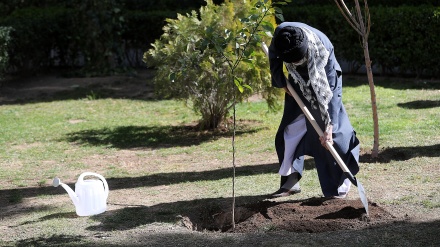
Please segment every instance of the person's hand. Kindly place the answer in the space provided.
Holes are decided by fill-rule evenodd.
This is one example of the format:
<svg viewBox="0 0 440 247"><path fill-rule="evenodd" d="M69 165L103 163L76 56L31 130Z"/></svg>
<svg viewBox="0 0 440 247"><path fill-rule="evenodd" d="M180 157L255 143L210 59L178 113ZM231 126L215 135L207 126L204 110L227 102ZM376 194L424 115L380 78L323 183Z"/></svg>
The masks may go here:
<svg viewBox="0 0 440 247"><path fill-rule="evenodd" d="M329 125L329 126L322 136L319 137L322 147L323 146L327 149L328 149L326 145L326 142L330 142L331 145L333 145L332 130L332 125Z"/></svg>
<svg viewBox="0 0 440 247"><path fill-rule="evenodd" d="M287 86L283 88L287 94L291 96L292 97L293 97L291 93L288 89Z"/></svg>

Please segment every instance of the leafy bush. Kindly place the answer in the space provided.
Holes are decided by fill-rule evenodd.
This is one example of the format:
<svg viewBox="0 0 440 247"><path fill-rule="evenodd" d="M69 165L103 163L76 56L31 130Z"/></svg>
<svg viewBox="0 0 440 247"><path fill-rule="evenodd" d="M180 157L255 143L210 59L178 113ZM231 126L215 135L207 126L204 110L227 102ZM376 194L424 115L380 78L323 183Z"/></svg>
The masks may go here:
<svg viewBox="0 0 440 247"><path fill-rule="evenodd" d="M223 34L226 29L237 31L239 27L238 18L249 15L252 8L252 1L243 2L243 6L238 2L234 3L228 1L222 5L214 5L211 0L207 0L207 6L200 9L200 15L193 11L185 16L179 14L177 19L167 19L167 24L164 28L164 34L154 42L153 47L145 55L145 62L150 66L156 66L157 72L154 79L156 93L163 97L171 97L182 100L190 104L195 112L201 115L200 127L206 129L216 128L224 119L235 102L240 102L249 97L252 93L263 92L268 101L274 104L276 92L270 85L270 77L268 59L261 49L255 50L253 63L241 63L236 69L235 74L242 78L254 91L246 90L239 94L236 86L233 82L228 64L223 57L227 50L235 49L235 41L231 44L227 43L222 47L223 51L217 51L214 46L206 49L207 34L212 33Z"/></svg>

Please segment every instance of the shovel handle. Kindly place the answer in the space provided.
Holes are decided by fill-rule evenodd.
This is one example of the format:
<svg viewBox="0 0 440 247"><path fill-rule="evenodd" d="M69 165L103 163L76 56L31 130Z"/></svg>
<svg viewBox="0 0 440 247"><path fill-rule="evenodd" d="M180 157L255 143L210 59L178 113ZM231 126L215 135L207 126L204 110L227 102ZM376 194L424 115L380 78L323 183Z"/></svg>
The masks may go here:
<svg viewBox="0 0 440 247"><path fill-rule="evenodd" d="M286 80L286 84L289 91L303 112L307 118L314 128L317 133L320 137L324 135L324 134L322 130L318 124L313 116L308 109L304 104L302 100L295 91L287 79ZM332 145L331 142L326 142L326 146L341 168L344 173L351 182L357 186L357 182L355 178L349 170L335 149ZM261 44L263 50L266 54L268 57L269 53L268 48L266 44L263 42Z"/></svg>

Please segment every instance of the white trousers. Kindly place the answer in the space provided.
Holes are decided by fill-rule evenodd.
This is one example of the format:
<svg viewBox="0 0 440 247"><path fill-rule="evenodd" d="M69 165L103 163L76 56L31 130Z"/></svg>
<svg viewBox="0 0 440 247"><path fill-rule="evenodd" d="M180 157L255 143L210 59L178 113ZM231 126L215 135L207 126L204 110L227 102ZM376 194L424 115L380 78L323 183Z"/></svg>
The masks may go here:
<svg viewBox="0 0 440 247"><path fill-rule="evenodd" d="M294 172L298 172L302 177L304 167L302 166L305 164L293 164L295 151L299 143L307 131L305 115L301 114L285 128L284 133L285 149L283 162L280 167L279 172L280 176L288 176ZM351 185L350 179L345 179L341 186L338 189L339 194L347 194L350 189Z"/></svg>
<svg viewBox="0 0 440 247"><path fill-rule="evenodd" d="M297 147L299 143L307 131L305 116L304 114L301 114L285 128L284 133L285 148L284 153L284 158L279 170L279 174L282 176L287 176L294 172L299 172L302 177L303 168L303 164L299 167L294 167L293 165L294 155Z"/></svg>

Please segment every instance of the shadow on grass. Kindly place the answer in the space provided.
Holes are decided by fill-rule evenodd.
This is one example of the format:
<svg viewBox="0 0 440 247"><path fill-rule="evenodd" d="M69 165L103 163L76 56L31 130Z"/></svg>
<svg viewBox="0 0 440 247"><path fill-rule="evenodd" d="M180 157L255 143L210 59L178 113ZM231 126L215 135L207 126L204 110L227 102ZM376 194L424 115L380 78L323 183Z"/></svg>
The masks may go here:
<svg viewBox="0 0 440 247"><path fill-rule="evenodd" d="M416 100L418 101L414 101L403 103L396 104L399 106L399 107L407 109L426 109L431 108L440 107L440 100Z"/></svg>
<svg viewBox="0 0 440 247"><path fill-rule="evenodd" d="M63 77L58 72L29 77L30 76L12 78L4 82L0 95L0 105L24 104L46 102L50 102L68 100L75 100L86 99L90 100L101 99L121 99L142 100L146 101L155 100L152 82L154 71L146 69L132 73L120 74L111 76L95 77Z"/></svg>
<svg viewBox="0 0 440 247"><path fill-rule="evenodd" d="M109 186L110 190L131 189L131 188L150 187L200 181L214 181L232 177L232 168L223 168L221 169L199 172L158 173L146 176L134 177L112 178L106 179ZM0 212L5 212L4 208L12 205L19 204L23 199L33 197L48 195L58 195L63 194L67 195L66 191L60 187L56 187L49 186L47 187L19 188L19 189L0 190ZM276 174L280 165L272 163L272 164L253 165L236 167L236 177L242 177L263 174ZM5 217L9 217L15 214L21 214L30 212L35 210L34 206L17 211L12 211L4 213L0 213L0 216ZM314 164L313 160L307 159L305 162L305 169L310 170L314 169ZM76 184L70 183L69 186L74 190ZM278 179L274 183L275 184L279 183ZM15 199L19 196L20 200Z"/></svg>
<svg viewBox="0 0 440 247"><path fill-rule="evenodd" d="M232 177L232 168L224 168L221 169L199 172L158 173L146 176L136 177L108 178L107 180L110 190L127 189L141 187L149 187L200 181L214 181ZM37 187L0 190L0 212L4 212L3 208L12 205L20 203L23 199L37 196L52 195L66 194L65 190L59 187L46 186L48 187ZM275 173L278 171L278 164L263 164L261 165L241 166L236 168L236 177ZM33 208L25 209L15 213L24 213L35 210ZM11 216L12 212L4 214L0 213L0 216ZM68 185L74 190L75 184L71 183ZM278 181L274 181L274 183L278 183Z"/></svg>
<svg viewBox="0 0 440 247"><path fill-rule="evenodd" d="M14 246L18 247L39 246L85 246L81 244L85 244L84 240L84 236L64 235L65 234L58 235L60 234L55 234L49 237L40 237L32 238L21 240L14 244Z"/></svg>
<svg viewBox="0 0 440 247"><path fill-rule="evenodd" d="M135 188L140 187L149 187L199 181L214 180L219 180L231 177L231 168L224 168L215 170L199 172L158 173L147 176L119 178L108 178L107 181L111 190ZM417 157L439 157L440 144L428 146L403 147L385 148L379 154L379 158L372 158L370 153L363 153L360 158L360 162L367 163L388 163L394 160L398 161L402 161ZM3 208L12 205L20 203L25 198L47 195L65 194L66 192L60 188L51 187L20 188L16 189L0 190L0 212L4 211ZM272 163L273 164L267 164L244 166L237 167L236 172L236 177L244 176L248 176L260 174L276 174L280 165ZM311 170L315 168L313 159L305 159L305 170ZM75 184L68 184L73 189ZM18 212L16 213L26 213L26 210ZM278 184L278 181L273 182Z"/></svg>
<svg viewBox="0 0 440 247"><path fill-rule="evenodd" d="M60 141L65 141L77 143L83 145L105 146L122 149L139 148L147 148L156 149L198 145L204 142L215 140L220 138L232 136L232 131L201 131L195 126L121 126L123 127L97 129L95 130L86 130L68 134L66 138ZM245 123L240 123L240 127L236 130L236 135L250 134L260 131L262 128L252 126Z"/></svg>
<svg viewBox="0 0 440 247"><path fill-rule="evenodd" d="M48 220L64 218L65 219L73 219L78 217L75 211L71 211L73 212L59 213L58 213L47 215L36 220L28 221L26 221L14 227L17 227L25 225L34 224L40 222L42 222ZM43 211L53 207L41 206L43 207L31 207L33 208L28 211L34 210L32 211Z"/></svg>
<svg viewBox="0 0 440 247"><path fill-rule="evenodd" d="M161 203L153 206L119 205L125 207L114 210L110 210L102 214L92 216L93 220L101 222L101 224L88 227L87 230L94 231L103 231L126 230L135 228L139 226L157 222L168 223L182 223L191 230L197 230L210 229L213 225L211 216L223 213L226 210L230 209L232 204L232 198L205 198L186 201L180 201L168 203ZM259 202L267 199L267 195L257 195L255 196L246 196L236 197L236 206Z"/></svg>
<svg viewBox="0 0 440 247"><path fill-rule="evenodd" d="M414 78L388 77L374 76L374 82L375 86L386 88L390 88L398 90L415 89L415 90L420 89L427 89L431 90L440 89L440 81L428 80L423 80ZM361 76L345 75L343 78L344 87L356 87L364 85L368 85L368 80L366 76Z"/></svg>
<svg viewBox="0 0 440 247"><path fill-rule="evenodd" d="M147 232L132 234L128 237L121 234L124 238L117 241L102 241L99 238L92 242L80 242L85 240L85 236L72 236L55 234L49 237L30 238L22 240L11 246L64 246L68 247L75 246L95 246L99 247L130 246L160 246L164 247L187 246L208 246L212 247L237 246L243 247L268 246L284 246L288 243L301 243L301 246L317 246L317 243L326 243L333 246L439 246L440 242L438 238L438 230L440 226L440 220L428 222L404 222L392 223L378 227L372 227L367 229L357 230L343 230L330 233L316 234L305 233L299 234L273 230L269 232L262 232L243 234L238 234L235 238L228 234L221 238L216 234L204 234L188 232L165 231L155 232ZM116 233L112 233L115 235L112 239L117 237Z"/></svg>
<svg viewBox="0 0 440 247"><path fill-rule="evenodd" d="M104 232L123 231L154 223L178 224L195 231L229 231L231 227L232 213L231 215L232 198L228 197L224 198L208 198L161 203L151 206L123 204L111 204L119 207L97 215L89 216L92 221L101 223L86 227L86 230L97 232ZM295 199L295 197L288 201L279 201L267 200L269 195L256 195L252 196L241 196L235 198L236 212L236 223L247 221L252 215L261 214L267 219L277 218L274 214L278 210L280 205L286 211L292 210L292 214L304 207L311 201L318 201L329 200L315 197L304 199ZM360 216L366 212L363 208L358 209L353 207L340 209L340 206L327 206L321 203L319 207L326 207L330 213L319 214L322 213L318 208L318 217L314 219L308 211L313 209L305 209L302 211L304 219L299 222L306 227L310 221L318 219L345 219L357 221ZM63 218L67 221L72 218L72 213L56 213L39 218L26 224L35 224L53 219L59 219ZM260 220L254 219L254 223L264 227L265 222ZM315 229L316 232L329 231L324 225L319 230ZM345 229L341 224L340 230ZM395 217L389 217L391 221ZM381 221L386 220L382 218ZM290 229L297 232L297 230Z"/></svg>
<svg viewBox="0 0 440 247"><path fill-rule="evenodd" d="M375 162L384 163L388 163L392 161L403 161L408 160L412 158L419 157L440 157L440 144L434 144L436 145L426 146L400 147L390 147L382 149L379 153L378 158L372 158L370 153L365 153L360 156L360 162L371 163Z"/></svg>

